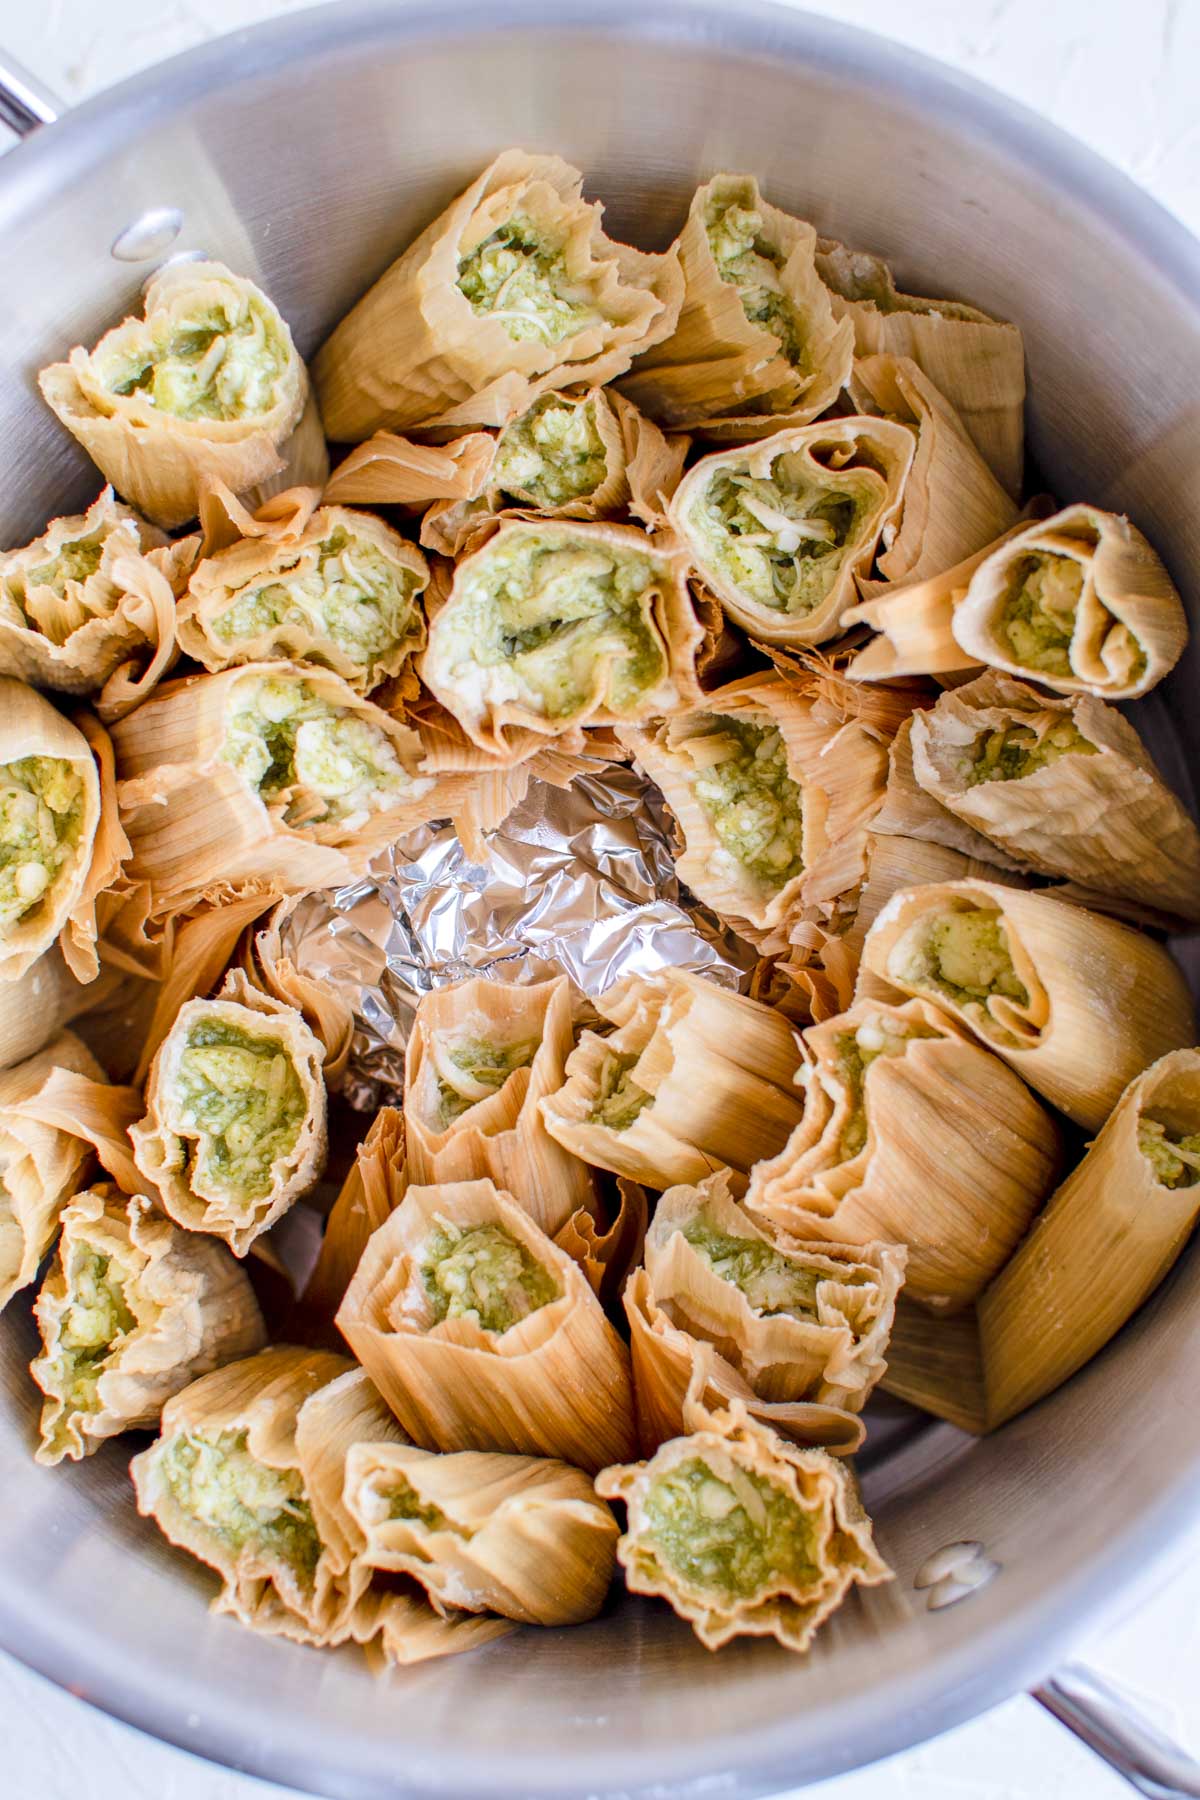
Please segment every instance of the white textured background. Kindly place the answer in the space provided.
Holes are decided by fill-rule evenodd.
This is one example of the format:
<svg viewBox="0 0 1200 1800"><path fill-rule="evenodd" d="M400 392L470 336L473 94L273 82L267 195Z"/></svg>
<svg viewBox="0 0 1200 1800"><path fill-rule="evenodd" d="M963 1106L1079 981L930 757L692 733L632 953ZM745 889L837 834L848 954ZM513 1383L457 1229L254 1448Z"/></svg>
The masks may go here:
<svg viewBox="0 0 1200 1800"><path fill-rule="evenodd" d="M842 0L841 4L810 0L810 8L886 33L972 73L1036 108L1118 164L1200 234L1200 0L905 0ZM0 1793L24 1800L284 1800L289 1792L214 1768L111 1722L0 1656ZM881 1766L808 1790L821 1800L1120 1800L1131 1792L1031 1701L1018 1698L965 1728ZM277 13L298 10L298 0L0 0L0 47L17 57L69 103L205 38ZM1200 1755L1200 1538L1172 1585L1103 1644L1080 1646L1095 1665L1130 1688L1147 1713Z"/></svg>

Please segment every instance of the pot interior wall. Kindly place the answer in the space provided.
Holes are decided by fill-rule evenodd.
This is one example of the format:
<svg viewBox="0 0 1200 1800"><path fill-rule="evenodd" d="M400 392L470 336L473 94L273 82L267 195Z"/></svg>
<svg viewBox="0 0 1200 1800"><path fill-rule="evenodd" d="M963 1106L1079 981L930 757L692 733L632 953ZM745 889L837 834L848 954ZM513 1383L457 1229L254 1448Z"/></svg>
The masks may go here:
<svg viewBox="0 0 1200 1800"><path fill-rule="evenodd" d="M1092 160L974 89L872 39L771 9L645 10L616 3L540 29L535 6L459 10L452 25L430 11L341 5L228 40L88 106L0 168L0 234L3 238L0 543L23 543L51 516L90 499L97 479L36 397L35 370L105 328L136 302L140 272L110 259L109 245L144 207L178 205L186 216L178 250L205 250L263 282L310 351L367 283L480 165L505 144L557 150L585 169L615 234L654 248L670 241L694 184L719 168L754 170L773 199L854 244L883 252L916 290L966 298L1022 324L1029 354L1032 450L1058 495L1127 508L1161 549L1193 608L1200 597L1200 257ZM19 1303L0 1322L5 1397L0 1410L0 1641L80 1692L187 1746L332 1795L675 1792L718 1778L722 1795L748 1795L828 1774L952 1724L1042 1671L1086 1621L1120 1599L1188 1510L1200 1454L1200 1340L1188 1328L1198 1265L1193 1255L1114 1346L1064 1392L986 1443L897 1414L868 1466L867 1491L899 1580L840 1614L807 1664L751 1643L711 1658L665 1610L626 1601L592 1628L522 1636L492 1649L373 1682L354 1652L324 1657L256 1639L203 1611L210 1583L134 1514L120 1446L77 1468L43 1471L32 1463L31 1321ZM1172 780L1184 788L1198 742L1195 649L1138 718ZM964 1606L930 1615L911 1587L914 1568L940 1544L979 1538L1002 1572Z"/></svg>

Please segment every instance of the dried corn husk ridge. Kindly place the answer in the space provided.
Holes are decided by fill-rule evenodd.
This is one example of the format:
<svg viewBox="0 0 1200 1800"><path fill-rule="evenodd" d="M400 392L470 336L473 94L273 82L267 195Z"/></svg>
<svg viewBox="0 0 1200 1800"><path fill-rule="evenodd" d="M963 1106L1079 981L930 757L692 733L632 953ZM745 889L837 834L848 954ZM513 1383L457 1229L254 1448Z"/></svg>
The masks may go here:
<svg viewBox="0 0 1200 1800"><path fill-rule="evenodd" d="M597 999L598 1010L617 1028L606 1037L585 1030L567 1063L565 1086L540 1103L548 1132L576 1157L657 1188L696 1182L725 1166L744 1177L753 1162L780 1149L801 1115L801 1103L792 1083L799 1055L794 1033L781 1014L689 973L667 969L654 976L629 976ZM604 1085L615 1058L630 1060L624 1074L645 1099L629 1124L615 1126L594 1115L604 1106Z"/></svg>
<svg viewBox="0 0 1200 1800"><path fill-rule="evenodd" d="M39 1292L35 1310L44 1348L30 1370L44 1394L37 1461L49 1464L90 1455L106 1439L133 1428L155 1425L166 1400L209 1371L261 1349L267 1335L248 1277L222 1246L180 1229L156 1212L150 1198L128 1196L113 1184L103 1184L76 1195L62 1213L60 1238L54 1261ZM90 1284L90 1267L99 1258L109 1281L118 1280L123 1303L133 1322L101 1346L89 1347L83 1358L87 1378L81 1395L71 1337L77 1313L83 1312L85 1336L90 1336L91 1290L77 1287L80 1270Z"/></svg>
<svg viewBox="0 0 1200 1800"><path fill-rule="evenodd" d="M22 1104L42 1093L56 1070L76 1071L101 1081L102 1071L84 1044L71 1032L64 1031L30 1058L0 1073L0 1165L4 1170L0 1193L0 1311L18 1291L34 1282L41 1261L55 1240L64 1207L86 1174L89 1146L81 1138L29 1118L20 1111Z"/></svg>
<svg viewBox="0 0 1200 1800"><path fill-rule="evenodd" d="M938 1008L921 999L894 1006L862 999L845 1013L803 1032L805 1109L803 1120L779 1157L755 1166L746 1198L747 1211L802 1240L828 1239L840 1245L885 1243L907 1245L906 1293L943 1312L955 1311L973 1300L1015 1247L1058 1173L1061 1157L1058 1128L1017 1077ZM902 1049L865 1058L884 1040L902 1040ZM866 1064L850 1073L845 1058L856 1049ZM930 1179L929 1145L937 1144L937 1177Z"/></svg>
<svg viewBox="0 0 1200 1800"><path fill-rule="evenodd" d="M1025 527L1017 523L995 541L950 568L921 580L887 587L863 583L870 597L845 609L840 620L844 628L866 624L877 634L855 653L846 668L846 677L855 682L879 682L922 675L953 675L981 668L980 662L967 653L954 636L953 616L965 597L974 574L997 548L1013 540Z"/></svg>
<svg viewBox="0 0 1200 1800"><path fill-rule="evenodd" d="M419 512L436 502L462 502L474 500L484 489L495 455L495 436L489 432L471 432L442 445L422 444L393 433L380 431L352 449L331 474L322 497L325 505L377 507L388 504Z"/></svg>
<svg viewBox="0 0 1200 1800"><path fill-rule="evenodd" d="M582 175L558 158L509 150L498 157L411 245L340 323L315 360L314 376L328 435L337 441L356 442L381 429L499 427L528 408L540 394L582 382L599 386L627 370L633 356L671 332L678 315L683 281L674 256L651 256L608 239L600 227L602 208L581 198ZM568 274L585 287L602 318L556 343L511 337L500 319L476 312L457 286L460 260L516 215L562 248Z"/></svg>

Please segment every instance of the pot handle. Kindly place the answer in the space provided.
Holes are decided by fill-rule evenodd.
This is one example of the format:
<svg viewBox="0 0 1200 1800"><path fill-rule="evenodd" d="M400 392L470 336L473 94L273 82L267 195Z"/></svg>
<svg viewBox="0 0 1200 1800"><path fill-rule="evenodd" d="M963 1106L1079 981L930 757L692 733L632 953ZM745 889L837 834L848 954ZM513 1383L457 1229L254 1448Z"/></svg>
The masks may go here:
<svg viewBox="0 0 1200 1800"><path fill-rule="evenodd" d="M59 98L36 77L10 57L0 54L0 122L8 126L19 138L24 138L43 125L53 123L66 108Z"/></svg>
<svg viewBox="0 0 1200 1800"><path fill-rule="evenodd" d="M1130 1695L1079 1663L1067 1663L1033 1691L1032 1697L1148 1800L1200 1800L1200 1763L1180 1748L1139 1712Z"/></svg>

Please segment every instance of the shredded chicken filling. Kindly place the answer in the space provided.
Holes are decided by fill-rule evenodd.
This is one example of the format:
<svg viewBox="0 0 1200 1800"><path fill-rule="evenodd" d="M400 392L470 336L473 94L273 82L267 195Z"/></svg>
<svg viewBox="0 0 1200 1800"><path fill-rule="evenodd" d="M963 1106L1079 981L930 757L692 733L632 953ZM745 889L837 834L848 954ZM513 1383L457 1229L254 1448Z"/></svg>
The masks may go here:
<svg viewBox="0 0 1200 1800"><path fill-rule="evenodd" d="M1023 667L1059 677L1072 675L1070 650L1083 583L1083 568L1075 558L1039 551L1020 558L1014 566L1010 592L1002 613L1001 632L1016 663Z"/></svg>
<svg viewBox="0 0 1200 1800"><path fill-rule="evenodd" d="M809 614L827 598L841 570L846 550L858 534L873 495L873 484L864 483L862 470L830 471L827 481L813 481L810 463L798 452L784 452L772 460L769 477L755 476L726 467L716 471L692 504L692 522L717 566L746 597L766 609L799 617Z"/></svg>
<svg viewBox="0 0 1200 1800"><path fill-rule="evenodd" d="M448 1318L470 1318L483 1330L500 1335L525 1318L560 1297L561 1289L555 1277L501 1224L491 1223L461 1228L445 1220L424 1245L419 1261L419 1275L436 1323Z"/></svg>
<svg viewBox="0 0 1200 1800"><path fill-rule="evenodd" d="M53 1364L66 1413L77 1415L96 1411L98 1382L113 1351L123 1337L135 1328L136 1320L126 1301L123 1273L111 1258L85 1242L73 1242L68 1249L64 1270L68 1299L60 1320L57 1346Z"/></svg>
<svg viewBox="0 0 1200 1800"><path fill-rule="evenodd" d="M293 1153L307 1112L304 1093L291 1058L277 1036L253 1034L217 1017L192 1025L181 1055L169 1113L172 1130L183 1135L191 1185L197 1193L246 1201L258 1201L270 1193L279 1167Z"/></svg>
<svg viewBox="0 0 1200 1800"><path fill-rule="evenodd" d="M783 1254L761 1238L731 1234L721 1229L706 1206L691 1217L683 1229L682 1236L720 1279L739 1289L755 1312L765 1316L783 1314L809 1319L817 1318L817 1287L828 1275Z"/></svg>
<svg viewBox="0 0 1200 1800"><path fill-rule="evenodd" d="M1072 720L1063 718L1041 733L1030 727L1016 723L981 734L966 761L965 778L968 786L998 781L1019 780L1055 763L1067 755L1097 755L1097 747L1084 737Z"/></svg>
<svg viewBox="0 0 1200 1800"><path fill-rule="evenodd" d="M770 333L778 341L780 353L800 373L809 374L811 366L804 318L783 290L781 274L786 258L765 234L764 216L755 209L739 205L735 199L715 202L710 208L706 226L709 244L720 279L736 287L747 320Z"/></svg>
<svg viewBox="0 0 1200 1800"><path fill-rule="evenodd" d="M1157 1183L1172 1189L1192 1187L1200 1181L1200 1133L1174 1133L1160 1121L1142 1115L1138 1122L1137 1135L1138 1147L1150 1164Z"/></svg>
<svg viewBox="0 0 1200 1800"><path fill-rule="evenodd" d="M639 1060L636 1054L622 1054L608 1049L600 1068L596 1098L591 1109L590 1121L620 1133L629 1128L652 1099L652 1095L633 1080L631 1072Z"/></svg>
<svg viewBox="0 0 1200 1800"><path fill-rule="evenodd" d="M221 1432L178 1432L163 1447L161 1466L165 1482L179 1508L235 1556L245 1551L287 1565L302 1582L310 1582L321 1552L321 1544L302 1477L297 1469L280 1469L261 1462L249 1449L246 1430L228 1430Z"/></svg>
<svg viewBox="0 0 1200 1800"><path fill-rule="evenodd" d="M458 261L457 286L475 313L497 319L513 340L557 344L605 320L596 302L592 283L573 277L567 267L563 240L545 234L527 217L515 214Z"/></svg>
<svg viewBox="0 0 1200 1800"><path fill-rule="evenodd" d="M1021 1006L1029 1005L1029 994L1015 970L1001 913L981 908L948 910L927 920L919 942L909 948L903 968L897 967L895 973L909 984L949 999L974 1023L998 1041L1008 1042L1013 1035L997 1024L988 1011L987 1001L1001 996Z"/></svg>
<svg viewBox="0 0 1200 1800"><path fill-rule="evenodd" d="M496 1093L517 1069L528 1067L536 1054L540 1040L532 1038L500 1045L469 1034L456 1037L446 1033L432 1033L429 1042L429 1053L436 1074L440 1114L444 1124L448 1125L478 1103Z"/></svg>
<svg viewBox="0 0 1200 1800"><path fill-rule="evenodd" d="M789 773L784 741L777 727L727 715L710 715L712 727L689 742L687 749L698 769L691 779L691 788L717 839L718 847L710 860L715 873L746 872L765 892L775 893L803 871L803 791Z"/></svg>
<svg viewBox="0 0 1200 1800"><path fill-rule="evenodd" d="M740 1467L731 1457L722 1457L719 1469L695 1456L652 1478L643 1503L638 1552L651 1551L662 1566L688 1587L711 1595L717 1603L755 1602L773 1594L808 1587L820 1574L815 1562L814 1521L789 1492L760 1475Z"/></svg>
<svg viewBox="0 0 1200 1800"><path fill-rule="evenodd" d="M589 498L607 477L607 453L596 425L594 400L573 404L552 393L539 399L535 405L501 432L490 479L492 487L536 507L559 507L573 501Z"/></svg>
<svg viewBox="0 0 1200 1800"><path fill-rule="evenodd" d="M56 884L72 870L79 853L84 807L83 780L71 762L61 758L30 756L0 765L0 934L28 919L47 902Z"/></svg>
<svg viewBox="0 0 1200 1800"><path fill-rule="evenodd" d="M865 1081L867 1070L881 1056L903 1056L913 1038L933 1038L939 1034L931 1028L912 1022L902 1022L876 1015L865 1020L854 1031L840 1034L837 1039L837 1066L849 1100L849 1111L843 1127L839 1147L839 1161L848 1161L860 1153L865 1146L868 1133L868 1113Z"/></svg>
<svg viewBox="0 0 1200 1800"><path fill-rule="evenodd" d="M100 379L109 392L122 397L138 394L157 410L181 420L240 420L265 415L274 409L289 360L289 346L278 322L254 295L228 288L223 298L192 318L157 321L141 327L133 344L128 340L97 368Z"/></svg>

